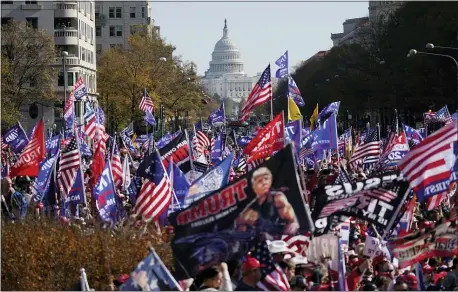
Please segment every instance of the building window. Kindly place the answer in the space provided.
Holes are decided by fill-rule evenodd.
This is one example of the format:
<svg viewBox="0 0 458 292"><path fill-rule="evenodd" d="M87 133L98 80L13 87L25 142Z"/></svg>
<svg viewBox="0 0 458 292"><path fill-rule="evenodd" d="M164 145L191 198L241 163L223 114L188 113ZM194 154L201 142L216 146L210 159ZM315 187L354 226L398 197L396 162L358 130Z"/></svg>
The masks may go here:
<svg viewBox="0 0 458 292"><path fill-rule="evenodd" d="M116 25L116 35L117 37L121 37L122 36L122 32L123 26L119 25Z"/></svg>
<svg viewBox="0 0 458 292"><path fill-rule="evenodd" d="M34 17L35 18L26 18L27 23L32 27L36 29L38 28L38 18Z"/></svg>
<svg viewBox="0 0 458 292"><path fill-rule="evenodd" d="M3 26L9 23L12 19L12 18L7 17L3 17L1 20L1 25Z"/></svg>
<svg viewBox="0 0 458 292"><path fill-rule="evenodd" d="M100 44L96 44L96 53L99 54L102 52L102 45Z"/></svg>
<svg viewBox="0 0 458 292"><path fill-rule="evenodd" d="M92 60L91 63L94 64L95 64L95 60L93 51L90 52L91 60Z"/></svg>
<svg viewBox="0 0 458 292"><path fill-rule="evenodd" d="M1 4L13 4L13 1L1 1Z"/></svg>
<svg viewBox="0 0 458 292"><path fill-rule="evenodd" d="M146 10L146 7L142 7L142 13L141 11L142 15L142 18L145 18L146 16L146 12L145 14Z"/></svg>
<svg viewBox="0 0 458 292"><path fill-rule="evenodd" d="M86 51L85 53L86 49L85 48L81 48L81 59L82 61L86 61Z"/></svg>
<svg viewBox="0 0 458 292"><path fill-rule="evenodd" d="M64 76L62 70L60 73L59 71L58 80L58 86L64 86Z"/></svg>
<svg viewBox="0 0 458 292"><path fill-rule="evenodd" d="M109 7L109 18L115 18L115 7Z"/></svg>
<svg viewBox="0 0 458 292"><path fill-rule="evenodd" d="M116 7L116 18L122 18L122 7Z"/></svg>
<svg viewBox="0 0 458 292"><path fill-rule="evenodd" d="M74 84L73 76L73 72L67 72L67 86L73 86Z"/></svg>
<svg viewBox="0 0 458 292"><path fill-rule="evenodd" d="M100 26L96 26L95 30L96 32L96 37L101 37L102 35L102 30Z"/></svg>
<svg viewBox="0 0 458 292"><path fill-rule="evenodd" d="M115 36L115 26L110 26L109 29L109 36L111 37Z"/></svg>
<svg viewBox="0 0 458 292"><path fill-rule="evenodd" d="M96 5L95 8L95 17L99 17L100 16L100 12L101 6L100 5Z"/></svg>
<svg viewBox="0 0 458 292"><path fill-rule="evenodd" d="M136 18L136 7L130 7L130 18Z"/></svg>
<svg viewBox="0 0 458 292"><path fill-rule="evenodd" d="M25 4L37 4L37 1L25 1Z"/></svg>

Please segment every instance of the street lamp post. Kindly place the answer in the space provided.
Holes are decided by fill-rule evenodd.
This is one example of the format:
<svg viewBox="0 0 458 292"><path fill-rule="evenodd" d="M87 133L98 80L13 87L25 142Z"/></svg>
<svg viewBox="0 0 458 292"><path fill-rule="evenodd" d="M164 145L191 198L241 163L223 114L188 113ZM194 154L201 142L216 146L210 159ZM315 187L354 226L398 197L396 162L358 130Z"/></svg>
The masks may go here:
<svg viewBox="0 0 458 292"><path fill-rule="evenodd" d="M432 53L423 52L415 50L416 49L411 49L408 54L407 57L413 56L418 54L423 55L435 56L440 57L444 57L449 59L453 61L456 66L456 71L457 69L456 76L456 81L457 85L456 94L456 109L458 113L458 60L448 55ZM434 48L434 45L432 44L427 44L427 47ZM447 47L440 47L442 48L449 48ZM454 49L456 48L452 48L450 49ZM440 48L439 47L435 47L438 48Z"/></svg>

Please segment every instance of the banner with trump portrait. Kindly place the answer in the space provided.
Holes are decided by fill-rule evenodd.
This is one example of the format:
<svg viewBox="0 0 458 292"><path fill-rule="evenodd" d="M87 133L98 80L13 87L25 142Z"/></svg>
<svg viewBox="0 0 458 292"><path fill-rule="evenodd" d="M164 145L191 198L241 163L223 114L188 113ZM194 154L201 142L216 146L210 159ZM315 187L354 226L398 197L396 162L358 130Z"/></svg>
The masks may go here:
<svg viewBox="0 0 458 292"><path fill-rule="evenodd" d="M242 257L248 250L250 241L254 238L260 236L270 239L277 239L283 234L296 234L300 232L311 232L313 227L309 208L303 199L303 191L299 181L292 147L289 145L255 169L224 187L205 196L184 209L169 215L169 222L175 227L175 236L172 246L176 258L179 277L194 276L203 270L219 262Z"/></svg>

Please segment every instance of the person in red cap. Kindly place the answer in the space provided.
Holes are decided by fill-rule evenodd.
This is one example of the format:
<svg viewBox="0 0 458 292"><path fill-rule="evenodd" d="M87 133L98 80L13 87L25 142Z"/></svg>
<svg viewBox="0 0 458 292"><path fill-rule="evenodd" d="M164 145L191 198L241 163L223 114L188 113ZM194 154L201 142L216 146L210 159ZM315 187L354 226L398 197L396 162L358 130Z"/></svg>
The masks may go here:
<svg viewBox="0 0 458 292"><path fill-rule="evenodd" d="M261 279L262 274L261 273L261 268L265 267L265 265L261 265L257 259L249 257L242 266L242 281L239 283L234 291L258 291L257 284Z"/></svg>

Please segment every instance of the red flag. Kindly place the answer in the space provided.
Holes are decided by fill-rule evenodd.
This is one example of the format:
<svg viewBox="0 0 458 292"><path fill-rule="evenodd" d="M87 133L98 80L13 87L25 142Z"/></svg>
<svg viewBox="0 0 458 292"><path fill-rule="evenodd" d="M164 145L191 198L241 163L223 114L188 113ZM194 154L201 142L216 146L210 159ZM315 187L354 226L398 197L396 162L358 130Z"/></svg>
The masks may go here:
<svg viewBox="0 0 458 292"><path fill-rule="evenodd" d="M258 133L250 142L244 150L244 154L251 155L250 160L259 159L265 158L270 155L275 151L281 150L284 146L284 125L283 112L278 115L268 124L258 132Z"/></svg>
<svg viewBox="0 0 458 292"><path fill-rule="evenodd" d="M38 176L40 169L40 163L46 156L46 152L44 138L44 125L41 119L36 128L32 138L28 144L24 149L15 165L11 169L10 173L10 177L21 176Z"/></svg>
<svg viewBox="0 0 458 292"><path fill-rule="evenodd" d="M91 188L93 189L95 185L99 180L105 167L104 151L105 147L105 141L102 140L97 142L97 146L95 151L94 154L93 161L90 167L90 169L92 173Z"/></svg>

